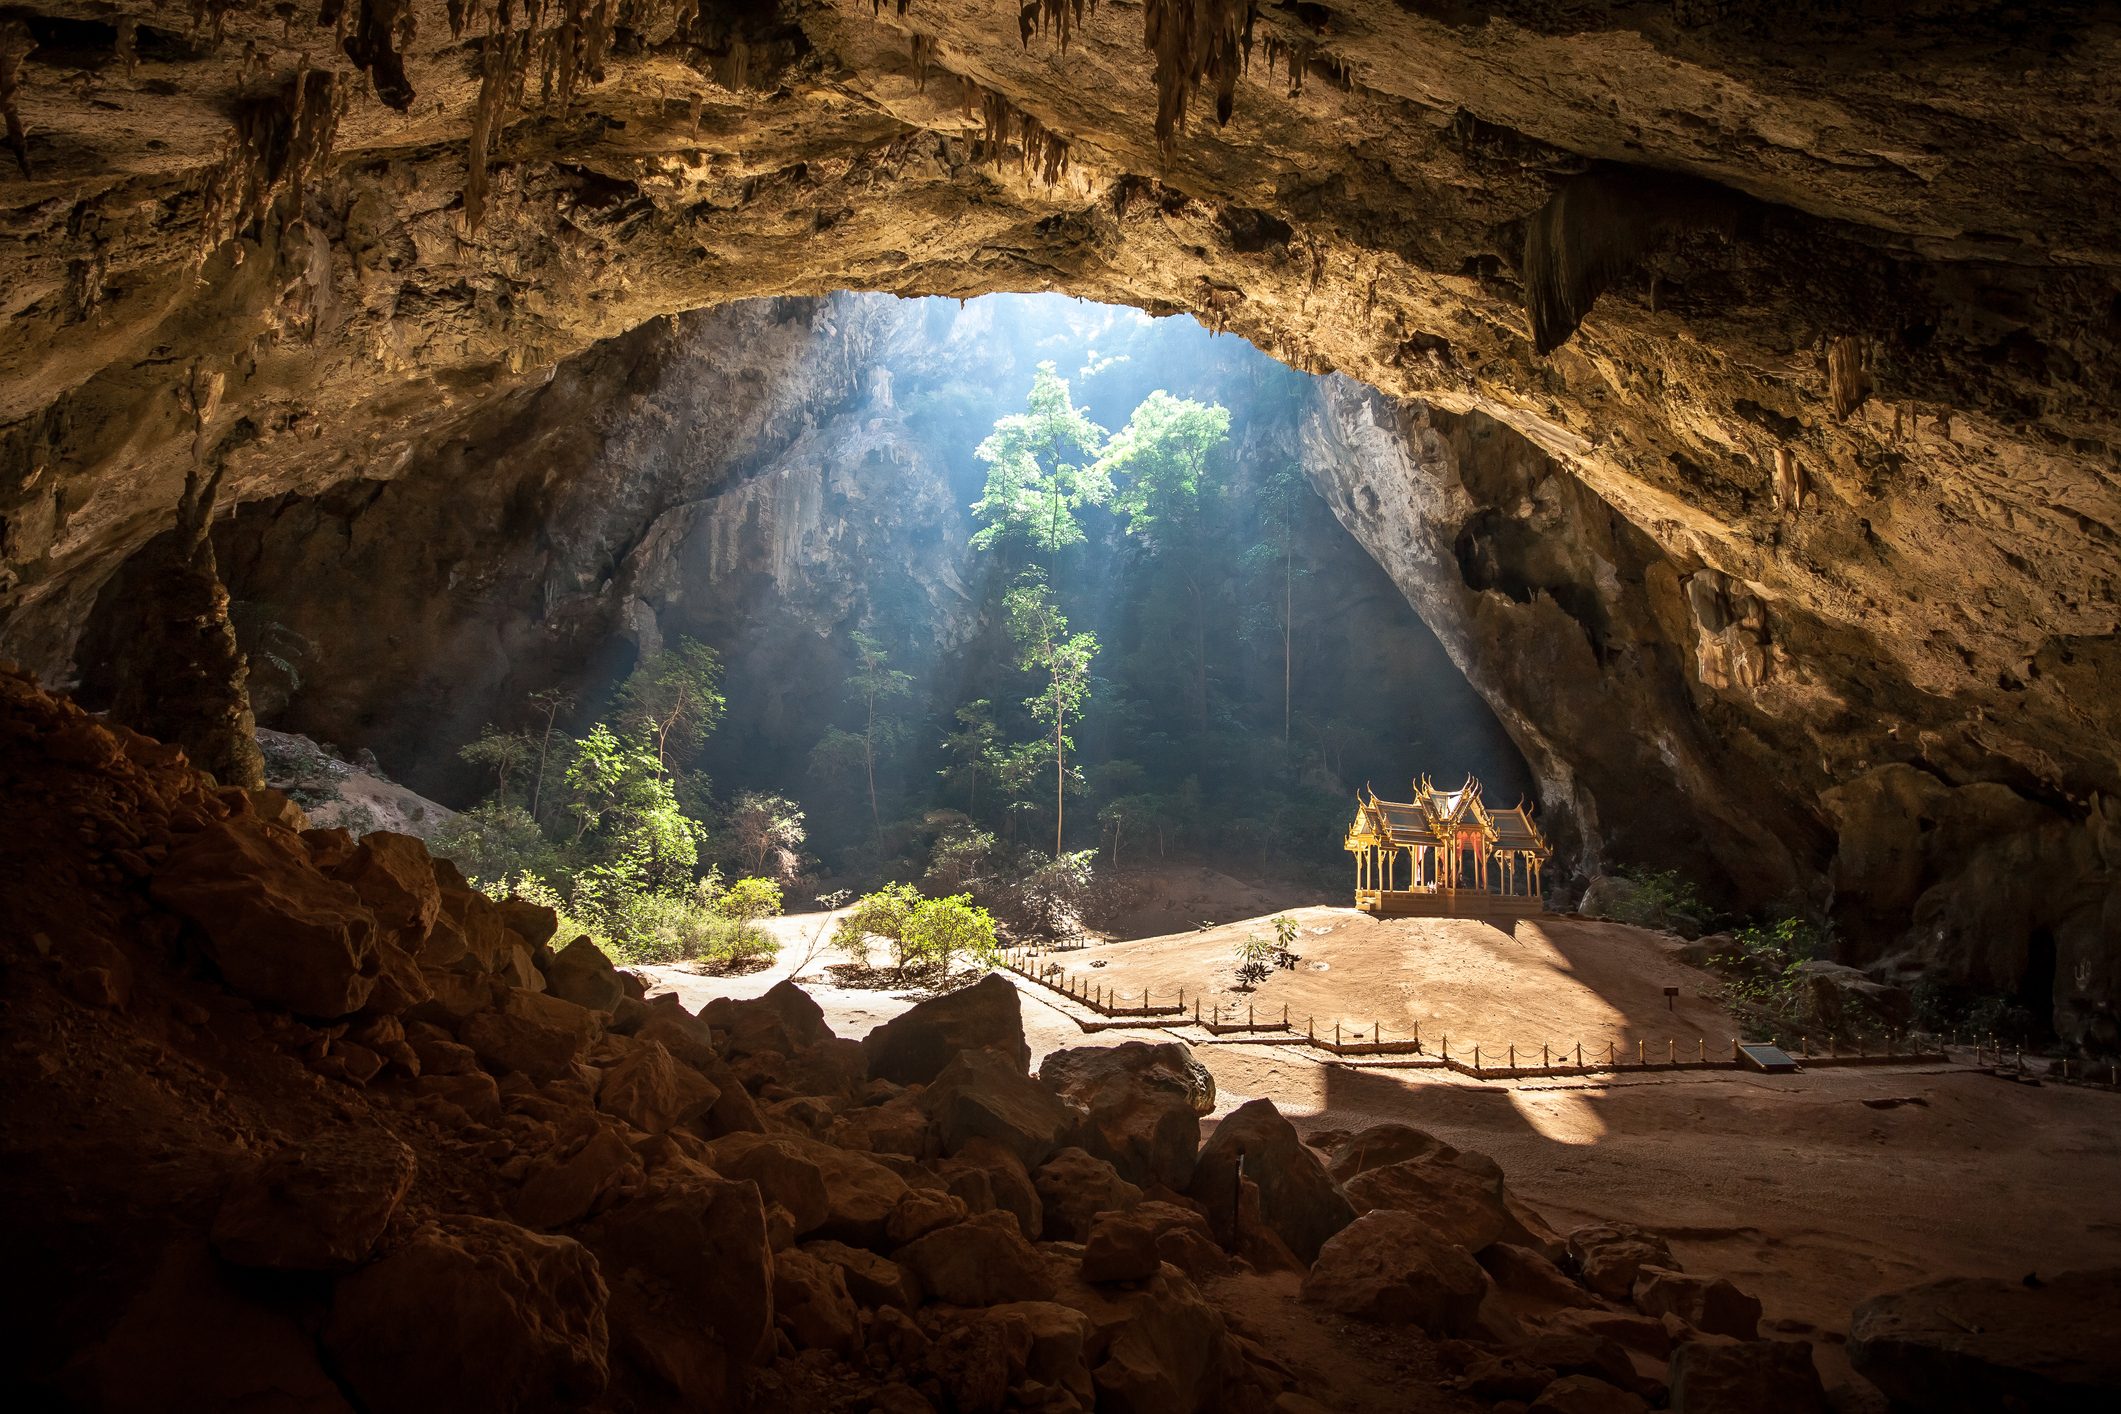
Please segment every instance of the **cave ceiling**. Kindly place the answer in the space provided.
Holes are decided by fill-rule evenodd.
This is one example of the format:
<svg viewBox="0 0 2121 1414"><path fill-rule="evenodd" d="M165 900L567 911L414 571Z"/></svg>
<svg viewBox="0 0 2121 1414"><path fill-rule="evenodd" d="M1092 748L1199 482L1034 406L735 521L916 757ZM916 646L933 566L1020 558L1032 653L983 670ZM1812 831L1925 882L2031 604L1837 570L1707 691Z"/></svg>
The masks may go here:
<svg viewBox="0 0 2121 1414"><path fill-rule="evenodd" d="M0 638L8 655L62 679L93 593L123 557L169 523L188 467L222 467L224 504L394 475L503 395L538 384L559 361L654 318L748 296L856 289L951 295L1046 289L1202 318L1301 368L1346 373L1401 404L1502 422L1559 462L1655 548L1704 645L1697 686L1732 740L1782 722L1820 786L1892 757L2076 806L2121 786L2115 547L2121 310L2121 27L2104 11L2063 5L1650 3L1031 4L975 0L689 5L324 0L323 6L38 1L0 8L0 82L14 164L0 184Z"/></svg>

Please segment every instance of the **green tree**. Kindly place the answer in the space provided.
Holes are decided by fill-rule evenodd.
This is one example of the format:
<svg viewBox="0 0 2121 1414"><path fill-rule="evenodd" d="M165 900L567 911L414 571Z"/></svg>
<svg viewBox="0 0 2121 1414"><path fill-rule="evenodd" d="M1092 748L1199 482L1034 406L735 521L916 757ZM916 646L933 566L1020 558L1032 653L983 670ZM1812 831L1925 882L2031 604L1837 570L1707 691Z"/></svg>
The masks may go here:
<svg viewBox="0 0 2121 1414"><path fill-rule="evenodd" d="M987 910L974 904L969 895L959 894L942 898L922 900L913 907L903 927L904 955L947 972L955 959L961 956L991 964L999 955L994 921Z"/></svg>
<svg viewBox="0 0 2121 1414"><path fill-rule="evenodd" d="M651 890L689 882L697 866L700 830L681 810L670 777L660 767L648 728L629 741L599 722L578 742L566 772L568 807L578 823L573 843L589 863L577 876L578 890L586 880L590 897L607 899L630 891Z"/></svg>
<svg viewBox="0 0 2121 1414"><path fill-rule="evenodd" d="M546 688L531 694L529 700L532 709L540 718L536 758L529 809L532 819L541 819L542 794L547 776L547 768L559 713L572 709L575 704L574 696L557 688Z"/></svg>
<svg viewBox="0 0 2121 1414"><path fill-rule="evenodd" d="M1086 538L1077 514L1087 505L1102 505L1111 495L1111 482L1096 460L1106 431L1073 404L1068 381L1059 377L1051 361L1039 364L1024 412L1001 417L974 453L989 466L983 495L971 510L984 527L971 538L974 548L987 549L1006 541L1021 540L1049 556Z"/></svg>
<svg viewBox="0 0 2121 1414"><path fill-rule="evenodd" d="M911 674L891 668L888 651L875 639L861 632L851 636L857 655L856 668L846 681L847 701L859 712L859 731L830 728L812 750L812 769L828 774L859 769L863 777L875 835L880 843L883 835L877 783L877 764L901 744L906 729L894 706L912 693Z"/></svg>
<svg viewBox="0 0 2121 1414"><path fill-rule="evenodd" d="M1295 544L1299 510L1306 487L1297 468L1289 467L1275 473L1262 484L1257 500L1261 513L1261 538L1245 552L1243 564L1254 591L1254 609L1247 622L1248 637L1273 642L1281 655L1283 670L1283 744L1289 745L1292 725L1295 604L1297 586L1308 574L1296 561Z"/></svg>
<svg viewBox="0 0 2121 1414"><path fill-rule="evenodd" d="M892 944L896 969L903 973L907 962L906 925L913 911L923 898L911 884L891 883L861 898L841 919L835 931L834 943L862 966L867 966L871 940L880 938Z"/></svg>
<svg viewBox="0 0 2121 1414"><path fill-rule="evenodd" d="M507 804L509 782L514 773L532 754L535 745L527 733L498 731L492 724L486 724L477 739L458 750L460 759L468 764L492 771L495 777L495 802L502 805Z"/></svg>
<svg viewBox="0 0 2121 1414"><path fill-rule="evenodd" d="M726 814L725 825L745 867L753 875L764 874L768 857L777 853L792 858L807 838L804 813L794 802L782 796L747 790L736 797ZM783 867L776 872L784 876L792 874L792 867Z"/></svg>
<svg viewBox="0 0 2121 1414"><path fill-rule="evenodd" d="M946 789L956 789L961 783L967 792L966 814L976 815L980 779L989 768L1000 739L999 730L994 721L992 702L985 698L962 704L954 713L960 729L945 736L940 744L950 763L939 774Z"/></svg>
<svg viewBox="0 0 2121 1414"><path fill-rule="evenodd" d="M722 670L718 655L708 646L690 638L680 640L677 647L645 656L629 676L619 692L620 724L629 727L644 727L650 732L657 766L666 770L692 762L724 712L725 699L721 689Z"/></svg>
<svg viewBox="0 0 2121 1414"><path fill-rule="evenodd" d="M1176 577L1185 591L1198 728L1207 731L1209 707L1207 629L1209 620L1208 591L1218 558L1210 554L1203 505L1215 453L1227 442L1230 424L1228 409L1154 391L1137 405L1126 426L1112 436L1097 464L1117 487L1114 508L1125 517L1129 536L1142 540Z"/></svg>
<svg viewBox="0 0 2121 1414"><path fill-rule="evenodd" d="M1052 727L1055 815L1055 856L1061 855L1067 773L1066 755L1073 745L1066 728L1087 703L1090 693L1090 666L1099 648L1097 637L1089 632L1069 633L1069 623L1042 577L1032 570L1005 597L1005 610L1012 638L1018 647L1020 667L1045 674L1045 689L1026 702L1035 719Z"/></svg>
<svg viewBox="0 0 2121 1414"><path fill-rule="evenodd" d="M752 926L759 918L779 915L783 908L783 892L776 880L760 877L743 877L733 882L714 897L712 905L715 912L730 920L734 930L733 948L741 953L745 941L754 931Z"/></svg>

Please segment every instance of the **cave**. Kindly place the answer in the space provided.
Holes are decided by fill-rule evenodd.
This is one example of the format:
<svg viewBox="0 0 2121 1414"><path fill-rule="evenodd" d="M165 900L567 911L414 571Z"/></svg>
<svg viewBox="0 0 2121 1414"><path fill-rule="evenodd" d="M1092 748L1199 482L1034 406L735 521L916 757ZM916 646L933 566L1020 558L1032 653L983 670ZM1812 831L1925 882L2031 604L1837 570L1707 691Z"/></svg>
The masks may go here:
<svg viewBox="0 0 2121 1414"><path fill-rule="evenodd" d="M1953 0L1908 4L849 0L213 3L24 0L1 7L0 867L9 1267L31 1300L8 1325L0 1384L30 1409L1629 1410L2105 1408L2120 1388L2121 1220L2111 1209L2121 1034L2121 244L2119 26L2098 8ZM1411 832L1362 834L1359 802L1427 812ZM1457 841L1440 888L1403 840Z"/></svg>

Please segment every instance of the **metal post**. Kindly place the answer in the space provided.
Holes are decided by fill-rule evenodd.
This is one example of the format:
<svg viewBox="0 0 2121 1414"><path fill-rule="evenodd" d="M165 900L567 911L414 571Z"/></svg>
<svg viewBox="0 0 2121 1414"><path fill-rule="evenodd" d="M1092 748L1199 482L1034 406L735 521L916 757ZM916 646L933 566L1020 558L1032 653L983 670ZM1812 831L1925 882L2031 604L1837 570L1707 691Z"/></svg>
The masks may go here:
<svg viewBox="0 0 2121 1414"><path fill-rule="evenodd" d="M1247 1030L1256 1029L1255 1024L1254 1009L1252 1004L1248 1001L1247 1018Z"/></svg>
<svg viewBox="0 0 2121 1414"><path fill-rule="evenodd" d="M1645 1042L1642 1038L1638 1038L1637 1049L1637 1065L1646 1065Z"/></svg>
<svg viewBox="0 0 2121 1414"><path fill-rule="evenodd" d="M1584 1066L1581 1042L1575 1045L1575 1063L1577 1068L1581 1070Z"/></svg>
<svg viewBox="0 0 2121 1414"><path fill-rule="evenodd" d="M1476 1044L1473 1054L1473 1068L1477 1073L1480 1069L1480 1047Z"/></svg>
<svg viewBox="0 0 2121 1414"><path fill-rule="evenodd" d="M1550 1068L1549 1048L1547 1043L1542 1043L1542 1069Z"/></svg>
<svg viewBox="0 0 2121 1414"><path fill-rule="evenodd" d="M1676 1038L1668 1038L1668 1063L1676 1066Z"/></svg>
<svg viewBox="0 0 2121 1414"><path fill-rule="evenodd" d="M1341 1047L1341 1027L1340 1023L1336 1022L1335 1027L1335 1037L1334 1044L1336 1048Z"/></svg>
<svg viewBox="0 0 2121 1414"><path fill-rule="evenodd" d="M1514 1043L1508 1047L1508 1060L1509 1068L1514 1071L1517 1067L1517 1063L1515 1059L1515 1054Z"/></svg>
<svg viewBox="0 0 2121 1414"><path fill-rule="evenodd" d="M1705 1037L1697 1038L1697 1062L1705 1064Z"/></svg>

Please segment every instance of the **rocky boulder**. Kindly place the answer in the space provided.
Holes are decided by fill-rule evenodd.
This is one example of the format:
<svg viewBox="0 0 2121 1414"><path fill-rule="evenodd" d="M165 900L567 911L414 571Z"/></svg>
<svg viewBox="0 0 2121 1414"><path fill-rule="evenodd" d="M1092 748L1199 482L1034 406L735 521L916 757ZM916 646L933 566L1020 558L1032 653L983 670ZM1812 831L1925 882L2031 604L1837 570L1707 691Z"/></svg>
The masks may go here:
<svg viewBox="0 0 2121 1414"><path fill-rule="evenodd" d="M367 1260L412 1183L416 1170L414 1154L386 1131L323 1132L302 1145L281 1152L232 1182L214 1217L211 1233L213 1248L222 1259L237 1266L314 1271L350 1270Z"/></svg>
<svg viewBox="0 0 2121 1414"><path fill-rule="evenodd" d="M829 1240L804 1243L801 1250L817 1260L829 1263L839 1268L848 1293L858 1305L870 1309L889 1307L911 1312L920 1305L921 1292L918 1282L899 1264L873 1252Z"/></svg>
<svg viewBox="0 0 2121 1414"><path fill-rule="evenodd" d="M1324 1243L1303 1285L1304 1300L1345 1315L1414 1325L1434 1336L1472 1331L1489 1285L1486 1274L1464 1249L1437 1237L1422 1218L1404 1212L1374 1211L1359 1216Z"/></svg>
<svg viewBox="0 0 2121 1414"><path fill-rule="evenodd" d="M707 1114L719 1098L720 1090L691 1067L677 1061L665 1047L652 1040L631 1042L617 1060L603 1070L596 1094L597 1107L648 1134L660 1134Z"/></svg>
<svg viewBox="0 0 2121 1414"><path fill-rule="evenodd" d="M805 1048L835 1039L817 1004L796 984L784 980L756 999L715 998L706 1004L699 1016L722 1035L720 1048L724 1055L731 1058L773 1053L791 1057Z"/></svg>
<svg viewBox="0 0 2121 1414"><path fill-rule="evenodd" d="M2069 1414L2121 1406L2121 1350L2113 1338L2121 1329L2121 1268L2065 1273L2038 1283L1969 1278L1948 1279L1872 1298L1856 1308L1850 1329L1849 1356L1856 1370L1907 1409L1935 1414L2021 1408Z"/></svg>
<svg viewBox="0 0 2121 1414"><path fill-rule="evenodd" d="M338 1282L322 1341L335 1371L371 1414L448 1409L466 1414L530 1414L578 1408L602 1395L608 1376L607 1289L595 1259L581 1244L565 1237L541 1236L504 1222L460 1215L426 1227L394 1252Z"/></svg>
<svg viewBox="0 0 2121 1414"><path fill-rule="evenodd" d="M251 999L317 1017L339 1017L361 1009L374 990L383 967L375 920L351 887L320 874L296 838L246 815L212 822L175 842L151 881L154 899L194 923L207 953L231 989Z"/></svg>
<svg viewBox="0 0 2121 1414"><path fill-rule="evenodd" d="M547 990L557 997L594 1011L613 1012L628 993L609 957L586 936L576 938L554 955L551 965L545 970Z"/></svg>
<svg viewBox="0 0 2121 1414"><path fill-rule="evenodd" d="M1646 1265L1639 1271L1632 1297L1637 1308L1648 1316L1674 1315L1696 1330L1706 1334L1726 1336L1745 1341L1757 1340L1762 1304L1721 1277L1703 1277Z"/></svg>
<svg viewBox="0 0 2121 1414"><path fill-rule="evenodd" d="M776 1330L769 1216L753 1183L728 1183L698 1174L674 1179L611 1212L585 1235L597 1251L611 1286L611 1332L627 1363L673 1393L682 1408L729 1408L740 1402L747 1368L770 1355Z"/></svg>
<svg viewBox="0 0 2121 1414"><path fill-rule="evenodd" d="M571 1225L597 1210L622 1189L633 1185L641 1176L641 1166L634 1152L615 1128L601 1125L570 1152L562 1147L532 1166L510 1208L519 1223L541 1229Z"/></svg>
<svg viewBox="0 0 2121 1414"><path fill-rule="evenodd" d="M868 1058L870 1075L901 1084L928 1084L963 1050L982 1049L995 1052L1021 1072L1028 1073L1030 1052L1023 1035L1019 994L1014 986L999 972L991 972L973 985L918 1004L872 1031L861 1041Z"/></svg>
<svg viewBox="0 0 2121 1414"><path fill-rule="evenodd" d="M1590 879L1577 910L1588 917L1609 919L1642 927L1667 930L1689 939L1701 933L1701 919L1677 907L1665 891L1633 879L1608 875L1598 875Z"/></svg>
<svg viewBox="0 0 2121 1414"><path fill-rule="evenodd" d="M1672 1353L1669 1370L1669 1408L1673 1414L1827 1414L1829 1408L1809 1343L1766 1341L1731 1343L1696 1341L1679 1345Z"/></svg>
<svg viewBox="0 0 2121 1414"><path fill-rule="evenodd" d="M960 1052L919 1095L919 1108L934 1119L944 1154L955 1154L975 1138L989 1140L1014 1154L1027 1168L1036 1168L1072 1137L1081 1122L1080 1112L1061 1102L1014 1063L991 1050L973 1049Z"/></svg>
<svg viewBox="0 0 2121 1414"><path fill-rule="evenodd" d="M1055 1300L1087 1317L1090 1328L1081 1353L1095 1386L1095 1408L1135 1414L1193 1414L1234 1407L1244 1364L1221 1315L1187 1278L1165 1271L1135 1285L1093 1284L1083 1280L1073 1258L1056 1252L1052 1257L1056 1284Z"/></svg>
<svg viewBox="0 0 2121 1414"><path fill-rule="evenodd" d="M776 1321L801 1347L849 1352L859 1343L862 1316L849 1292L842 1268L798 1249L778 1253L773 1264L773 1304Z"/></svg>
<svg viewBox="0 0 2121 1414"><path fill-rule="evenodd" d="M1236 1232L1239 1177L1257 1186L1261 1219L1303 1262L1314 1261L1326 1240L1354 1220L1354 1209L1318 1160L1268 1098L1246 1103L1222 1119L1200 1153L1187 1194L1203 1205L1219 1237Z"/></svg>
<svg viewBox="0 0 2121 1414"><path fill-rule="evenodd" d="M949 1191L964 1200L973 1213L997 1209L1013 1214L1025 1235L1036 1237L1044 1231L1044 1204L1033 1178L1013 1153L988 1140L973 1140L936 1166Z"/></svg>
<svg viewBox="0 0 2121 1414"><path fill-rule="evenodd" d="M1914 996L1908 989L1877 982L1857 968L1819 958L1798 963L1795 977L1808 1009L1824 1028L1837 1033L1888 1031L1899 1032L1908 1029L1915 1020Z"/></svg>
<svg viewBox="0 0 2121 1414"><path fill-rule="evenodd" d="M1024 1237L1011 1216L999 1212L978 1215L931 1232L892 1252L892 1259L919 1280L922 1289L935 1299L962 1306L985 1306L1005 1302L1048 1299L1053 1293L1053 1281L1038 1251Z"/></svg>
<svg viewBox="0 0 2121 1414"><path fill-rule="evenodd" d="M1199 1118L1214 1108L1214 1081L1183 1043L1128 1042L1114 1047L1082 1047L1054 1051L1041 1062L1038 1080L1051 1091L1088 1114L1083 1146L1112 1164L1130 1183L1159 1184L1179 1192L1189 1183L1200 1142Z"/></svg>
<svg viewBox="0 0 2121 1414"><path fill-rule="evenodd" d="M1647 1414L1649 1406L1641 1396L1592 1376L1578 1375L1563 1376L1544 1387L1530 1405L1530 1414Z"/></svg>
<svg viewBox="0 0 2121 1414"><path fill-rule="evenodd" d="M789 1209L798 1237L814 1233L865 1247L883 1239L891 1216L908 1189L899 1174L868 1157L797 1135L738 1133L719 1138L706 1147L706 1163L726 1178L754 1180L763 1192Z"/></svg>
<svg viewBox="0 0 2121 1414"><path fill-rule="evenodd" d="M433 864L424 841L415 836L374 830L360 838L351 857L332 870L333 877L350 886L373 916L382 934L410 955L419 956L442 908Z"/></svg>
<svg viewBox="0 0 2121 1414"><path fill-rule="evenodd" d="M1085 1241L1093 1219L1100 1213L1131 1208L1144 1200L1143 1190L1121 1178L1111 1164L1077 1147L1059 1150L1032 1176L1044 1217L1044 1235L1051 1240Z"/></svg>
<svg viewBox="0 0 2121 1414"><path fill-rule="evenodd" d="M1595 1293L1619 1302L1630 1299L1638 1276L1645 1265L1676 1272L1679 1268L1664 1237L1627 1223L1589 1224L1570 1232L1567 1244L1568 1256L1588 1287Z"/></svg>

